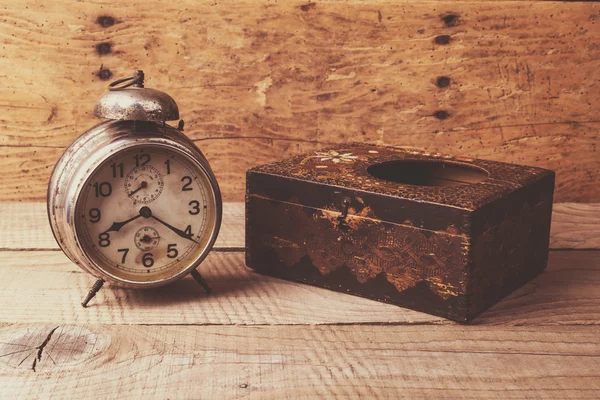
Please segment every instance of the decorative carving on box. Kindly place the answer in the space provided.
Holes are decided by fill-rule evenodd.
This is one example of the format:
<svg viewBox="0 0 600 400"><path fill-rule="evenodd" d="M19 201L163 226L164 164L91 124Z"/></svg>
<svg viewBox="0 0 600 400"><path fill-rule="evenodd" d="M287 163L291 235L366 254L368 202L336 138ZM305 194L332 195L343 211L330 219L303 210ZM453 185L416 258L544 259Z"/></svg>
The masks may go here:
<svg viewBox="0 0 600 400"><path fill-rule="evenodd" d="M470 319L544 268L546 264L554 177L552 172L536 168L395 148L355 144L315 152L250 170L247 177L247 265L260 272L401 305L462 321Z"/></svg>
<svg viewBox="0 0 600 400"><path fill-rule="evenodd" d="M428 235L427 233L398 225L375 223L367 219L353 216L349 217L347 229L343 231L337 230L337 218L339 212L327 210L320 210L309 213L296 206L285 203L275 204L265 202L258 206L263 208L260 212L272 217L268 220L274 222L260 238L261 242L273 248L286 267L292 267L306 255L321 274L326 275L340 268L346 268L355 279L362 284L380 275L400 292L415 286L419 281L427 281L433 291L444 300L449 296L457 296L462 287L460 280L460 270L465 264L466 258L460 249L464 244L461 236L451 235ZM299 228L294 230L285 229L290 225Z"/></svg>

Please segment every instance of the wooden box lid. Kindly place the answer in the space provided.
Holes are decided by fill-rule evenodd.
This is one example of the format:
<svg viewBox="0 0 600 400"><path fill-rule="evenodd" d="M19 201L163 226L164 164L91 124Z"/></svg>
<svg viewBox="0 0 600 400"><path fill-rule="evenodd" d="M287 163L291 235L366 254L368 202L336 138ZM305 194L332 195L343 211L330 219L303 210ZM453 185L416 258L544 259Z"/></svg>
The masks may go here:
<svg viewBox="0 0 600 400"><path fill-rule="evenodd" d="M406 223L426 229L452 231L456 233L468 233L471 224L470 215L477 210L520 189L544 178L553 177L554 172L540 168L453 156L408 149L355 143L322 150L254 168L247 172L247 194L314 208L341 210L344 199L351 199L354 212L371 218L398 223Z"/></svg>

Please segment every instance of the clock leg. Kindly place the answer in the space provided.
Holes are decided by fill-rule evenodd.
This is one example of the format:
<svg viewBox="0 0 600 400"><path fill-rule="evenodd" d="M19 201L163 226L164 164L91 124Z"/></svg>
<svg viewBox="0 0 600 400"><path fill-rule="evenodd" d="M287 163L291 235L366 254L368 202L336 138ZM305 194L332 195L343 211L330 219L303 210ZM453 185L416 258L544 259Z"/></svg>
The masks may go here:
<svg viewBox="0 0 600 400"><path fill-rule="evenodd" d="M211 291L210 287L201 275L195 268L194 270L192 270L191 274L196 281L205 289L206 293L210 293Z"/></svg>
<svg viewBox="0 0 600 400"><path fill-rule="evenodd" d="M105 281L102 279L98 279L94 284L88 293L81 305L85 308L89 302L97 293L102 287Z"/></svg>

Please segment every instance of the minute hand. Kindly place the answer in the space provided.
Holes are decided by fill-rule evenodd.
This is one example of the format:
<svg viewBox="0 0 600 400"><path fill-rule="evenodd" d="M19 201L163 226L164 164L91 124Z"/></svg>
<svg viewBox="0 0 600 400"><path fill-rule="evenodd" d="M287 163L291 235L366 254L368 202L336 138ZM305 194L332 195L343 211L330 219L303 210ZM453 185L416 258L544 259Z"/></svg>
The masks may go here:
<svg viewBox="0 0 600 400"><path fill-rule="evenodd" d="M187 234L183 231L169 224L153 215L150 217L152 218L169 228L179 236L186 239L190 240L196 243L198 243L197 241L193 239L191 234L189 235Z"/></svg>

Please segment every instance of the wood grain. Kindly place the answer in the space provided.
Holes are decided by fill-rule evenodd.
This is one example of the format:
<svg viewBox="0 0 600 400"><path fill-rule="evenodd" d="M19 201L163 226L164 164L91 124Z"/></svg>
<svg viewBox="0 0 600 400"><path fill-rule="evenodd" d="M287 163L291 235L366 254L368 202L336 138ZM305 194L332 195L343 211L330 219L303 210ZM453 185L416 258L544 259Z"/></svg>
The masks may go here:
<svg viewBox="0 0 600 400"><path fill-rule="evenodd" d="M600 323L600 308L593 304L600 299L600 251L552 251L549 256L548 265L544 272L525 285L508 296L475 319L473 324L496 325L508 324L517 326L534 325L577 325L596 324Z"/></svg>
<svg viewBox="0 0 600 400"><path fill-rule="evenodd" d="M449 326L428 329L418 326L363 326L359 328L346 326L266 327L229 326L173 327L124 326L12 325L0 330L0 397L5 398L27 398L54 397L63 399L100 398L333 398L399 398L420 399L443 398L513 399L530 398L565 399L596 399L600 394L600 327L555 327L535 332L527 328L502 329ZM44 347L35 372L31 369L31 360L40 345L54 328L54 333Z"/></svg>
<svg viewBox="0 0 600 400"><path fill-rule="evenodd" d="M600 124L596 112L600 105L598 4L582 2L496 2L482 1L388 2L383 0L309 3L295 1L274 3L264 0L237 2L180 1L136 0L121 4L103 0L46 2L8 0L0 13L0 42L3 54L0 65L3 86L0 90L0 200L43 201L49 172L64 147L78 134L96 122L92 115L93 104L111 80L143 67L148 77L148 85L168 91L178 101L189 135L200 145L213 165L226 199L242 201L246 168L338 142L359 141L426 148L435 151L541 166L557 170L557 201L589 202L598 199L600 162L596 154Z"/></svg>
<svg viewBox="0 0 600 400"><path fill-rule="evenodd" d="M290 324L419 324L423 325L454 324L447 320L402 308L336 292L259 275L246 268L243 253L212 253L199 269L213 289L213 293L207 297L191 277L165 287L151 290L128 290L105 286L87 310L78 305L96 279L76 268L61 252L35 251L1 251L0 256L0 282L4 283L0 296L0 322L23 323L53 323L59 321L70 324L93 323L128 324L234 324L257 325ZM600 258L595 251L552 252L546 271L474 320L472 324L501 325L594 325L600 322Z"/></svg>
<svg viewBox="0 0 600 400"><path fill-rule="evenodd" d="M551 246L558 248L599 248L600 239L599 205L571 203L598 201L600 162L596 154L599 131L600 86L599 5L587 2L387 1L318 2L257 0L240 2L134 0L119 4L106 0L75 1L6 0L0 10L0 201L44 201L49 172L64 148L80 133L97 122L92 113L94 103L110 81L144 68L149 86L168 91L178 102L189 134L203 150L214 168L226 200L243 200L246 168L341 142L357 141L424 148L434 151L541 166L558 172ZM334 292L257 275L244 267L243 253L230 251L243 246L243 206L228 204L217 248L200 268L215 292L207 297L189 277L168 287L143 292L105 287L87 310L78 305L93 281L58 251L49 231L43 204L0 204L0 398L233 398L334 397L357 398L600 398L600 258L597 251L552 251L547 271L477 318L472 326L464 326L421 313Z"/></svg>
<svg viewBox="0 0 600 400"><path fill-rule="evenodd" d="M600 204L596 203L590 204L566 203L556 204L553 209L551 233L551 247L556 248L570 248L581 249L600 248Z"/></svg>
<svg viewBox="0 0 600 400"><path fill-rule="evenodd" d="M0 252L0 398L43 399L119 398L124 399L155 398L402 398L419 399L442 398L514 399L526 398L573 399L597 399L600 395L600 251L551 251L547 271L480 316L472 325L461 325L432 316L344 294L258 275L244 267L243 253L222 250L211 253L200 269L213 288L213 294L207 297L190 277L156 290L125 290L106 286L85 310L78 304L95 279L81 271L56 249L12 250L4 248ZM43 204L8 203L0 205L0 230L3 243L26 243L26 228L15 229L23 219L34 228L46 225ZM227 205L226 214L232 215L230 226L243 218L241 205ZM40 228L31 230L33 242L43 244L47 239ZM570 205L581 213L593 212L578 205Z"/></svg>
<svg viewBox="0 0 600 400"><path fill-rule="evenodd" d="M58 246L52 235L47 219L45 203L0 202L0 249L17 250L57 250ZM554 205L551 232L551 249L600 249L600 203L585 204L571 203L559 203ZM244 203L224 203L223 220L219 236L215 245L215 249L240 249L245 246Z"/></svg>

